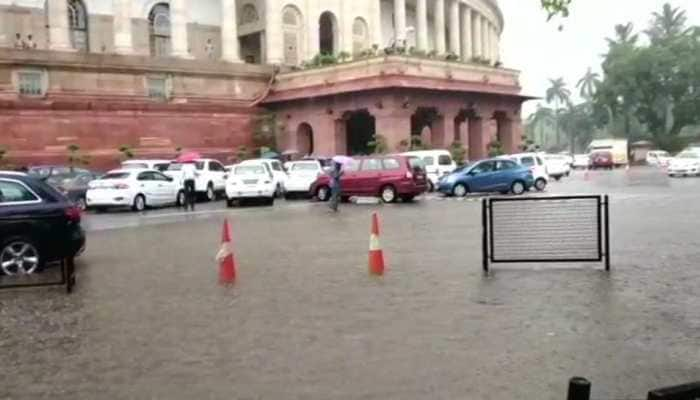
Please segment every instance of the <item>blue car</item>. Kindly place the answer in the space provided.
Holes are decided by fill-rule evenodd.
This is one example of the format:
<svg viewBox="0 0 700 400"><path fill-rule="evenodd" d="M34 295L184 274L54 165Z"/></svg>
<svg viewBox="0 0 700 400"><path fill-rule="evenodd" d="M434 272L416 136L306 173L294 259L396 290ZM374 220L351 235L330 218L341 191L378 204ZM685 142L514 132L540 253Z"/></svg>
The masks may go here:
<svg viewBox="0 0 700 400"><path fill-rule="evenodd" d="M530 170L510 160L504 159L488 159L456 169L452 174L446 176L439 182L438 191L449 196L463 197L470 193L480 193L499 192L504 194L511 193L519 195L529 190L534 184L534 179Z"/></svg>

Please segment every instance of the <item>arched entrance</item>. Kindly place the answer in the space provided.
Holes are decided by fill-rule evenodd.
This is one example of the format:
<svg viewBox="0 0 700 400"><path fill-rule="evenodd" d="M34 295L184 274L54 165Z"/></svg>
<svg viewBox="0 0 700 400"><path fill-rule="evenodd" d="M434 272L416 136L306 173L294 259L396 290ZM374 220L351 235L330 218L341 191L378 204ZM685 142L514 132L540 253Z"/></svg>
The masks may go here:
<svg viewBox="0 0 700 400"><path fill-rule="evenodd" d="M421 149L434 147L441 148L441 134L434 124L438 118L438 112L436 108L428 107L419 107L411 117L411 149Z"/></svg>
<svg viewBox="0 0 700 400"><path fill-rule="evenodd" d="M320 45L319 49L321 54L335 54L337 47L337 20L333 13L327 11L321 14L319 22L319 33Z"/></svg>
<svg viewBox="0 0 700 400"><path fill-rule="evenodd" d="M170 11L168 3L159 3L154 6L149 15L149 30L150 52L152 56L169 56L171 49L171 32Z"/></svg>
<svg viewBox="0 0 700 400"><path fill-rule="evenodd" d="M303 123L298 126L297 130L296 141L296 149L300 156L304 156L313 154L314 150L314 145L313 130L311 126L307 123Z"/></svg>
<svg viewBox="0 0 700 400"><path fill-rule="evenodd" d="M374 140L375 130L375 118L366 110L361 110L352 112L345 113L346 129L347 155L365 155L369 154L374 150L370 144Z"/></svg>

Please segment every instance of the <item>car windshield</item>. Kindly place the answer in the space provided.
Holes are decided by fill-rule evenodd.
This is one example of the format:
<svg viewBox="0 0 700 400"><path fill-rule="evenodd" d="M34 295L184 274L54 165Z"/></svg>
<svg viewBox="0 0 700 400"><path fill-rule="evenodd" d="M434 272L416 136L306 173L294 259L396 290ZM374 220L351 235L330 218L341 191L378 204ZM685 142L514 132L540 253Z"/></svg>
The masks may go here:
<svg viewBox="0 0 700 400"><path fill-rule="evenodd" d="M304 162L302 163L294 163L291 168L292 173L293 172L312 172L316 171L320 168L319 167L317 163L309 162Z"/></svg>
<svg viewBox="0 0 700 400"><path fill-rule="evenodd" d="M257 175L264 174L265 170L263 166L257 165L250 165L246 166L241 166L235 167L234 172L235 175Z"/></svg>
<svg viewBox="0 0 700 400"><path fill-rule="evenodd" d="M698 153L690 152L683 152L677 156L677 158L682 159L696 159L700 158L700 156Z"/></svg>
<svg viewBox="0 0 700 400"><path fill-rule="evenodd" d="M103 175L105 176L100 177L100 181L101 180L125 179L128 178L131 174L128 172L113 172Z"/></svg>

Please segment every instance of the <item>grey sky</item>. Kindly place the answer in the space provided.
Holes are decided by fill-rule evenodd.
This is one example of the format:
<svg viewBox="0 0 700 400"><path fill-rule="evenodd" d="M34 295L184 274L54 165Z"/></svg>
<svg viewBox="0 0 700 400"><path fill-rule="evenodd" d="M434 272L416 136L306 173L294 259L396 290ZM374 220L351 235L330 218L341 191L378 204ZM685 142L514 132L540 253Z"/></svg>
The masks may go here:
<svg viewBox="0 0 700 400"><path fill-rule="evenodd" d="M543 97L548 85L548 78L564 77L572 92L578 94L574 87L589 66L599 71L601 60L600 55L606 51L607 46L605 38L613 36L615 24L631 22L635 25L635 30L640 31L647 28L652 11L660 11L665 1L659 0L574 0L571 16L566 20L546 22L546 16L541 9L539 0L499 0L505 16L506 25L502 43L502 55L505 66L521 70L521 82L524 94ZM700 24L700 0L673 0L669 2L686 10L690 24ZM537 102L532 100L524 106L524 116L535 110ZM560 21L564 26L564 30L560 32L558 28Z"/></svg>

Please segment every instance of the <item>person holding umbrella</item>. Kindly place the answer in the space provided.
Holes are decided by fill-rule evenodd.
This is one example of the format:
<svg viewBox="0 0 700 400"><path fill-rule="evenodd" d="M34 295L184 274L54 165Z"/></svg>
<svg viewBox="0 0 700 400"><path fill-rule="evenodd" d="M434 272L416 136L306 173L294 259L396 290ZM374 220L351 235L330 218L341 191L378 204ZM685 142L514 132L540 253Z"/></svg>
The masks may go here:
<svg viewBox="0 0 700 400"><path fill-rule="evenodd" d="M177 163L182 163L181 176L182 182L186 197L184 207L186 212L187 210L195 211L196 195L196 187L195 182L197 175L195 161L202 157L197 153L192 152L190 153L186 153L177 158Z"/></svg>
<svg viewBox="0 0 700 400"><path fill-rule="evenodd" d="M341 182L341 178L343 174L343 166L353 162L352 158L344 156L337 156L332 158L333 164L330 174L331 179L330 183L331 189L331 196L329 204L330 208L336 213L338 210L342 191Z"/></svg>

